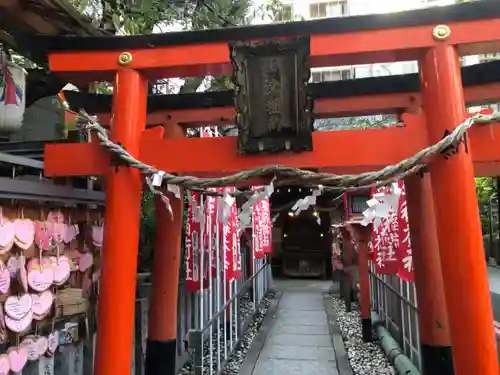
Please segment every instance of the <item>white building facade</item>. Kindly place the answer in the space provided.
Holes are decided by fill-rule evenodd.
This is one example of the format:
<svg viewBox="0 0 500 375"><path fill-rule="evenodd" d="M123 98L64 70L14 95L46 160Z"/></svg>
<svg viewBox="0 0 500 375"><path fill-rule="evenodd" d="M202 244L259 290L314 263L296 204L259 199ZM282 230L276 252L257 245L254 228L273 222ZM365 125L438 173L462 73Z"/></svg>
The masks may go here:
<svg viewBox="0 0 500 375"><path fill-rule="evenodd" d="M372 14L379 14L388 13L439 6L453 5L457 0L282 0L284 17L283 21L300 20L309 20L334 17L342 17ZM396 62L336 67L313 68L311 82L331 81L381 76L418 73L418 61L404 61ZM462 65L471 65L488 61L500 59L500 53L495 54L467 56L462 59ZM469 109L473 113L482 107L474 107ZM498 110L499 105L489 105Z"/></svg>
<svg viewBox="0 0 500 375"><path fill-rule="evenodd" d="M456 0L335 0L282 0L284 8L283 14L285 15L283 21L292 20L309 20L333 17L341 17L372 14L388 13L434 6L439 6L453 4ZM397 62L377 64L369 64L352 66L321 68L312 69L312 81L316 82L390 75L414 73L418 71L417 61L408 61L406 62Z"/></svg>

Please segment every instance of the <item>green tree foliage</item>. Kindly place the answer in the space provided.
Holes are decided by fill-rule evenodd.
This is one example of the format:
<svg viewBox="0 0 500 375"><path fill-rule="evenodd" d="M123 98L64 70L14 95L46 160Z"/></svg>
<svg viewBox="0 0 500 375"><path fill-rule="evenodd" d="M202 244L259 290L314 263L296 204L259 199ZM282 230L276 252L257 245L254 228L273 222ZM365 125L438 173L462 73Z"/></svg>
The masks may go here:
<svg viewBox="0 0 500 375"><path fill-rule="evenodd" d="M256 17L269 18L273 20L279 18L280 0L272 0L253 10L251 0L69 0L81 13L91 18L96 26L112 33L129 35L148 34L159 31L166 32L173 26L177 29L192 30L222 28L247 25ZM143 195L141 219L139 271L144 272L150 270L153 253L156 228L154 196L148 192ZM180 89L180 93L186 93L195 92L204 81L209 83L207 89L212 91L231 88L231 81L229 75L219 77L196 77L188 78ZM108 93L111 85L102 82L93 84L93 92Z"/></svg>
<svg viewBox="0 0 500 375"><path fill-rule="evenodd" d="M479 204L483 205L487 204L491 201L498 198L497 187L494 179L490 177L480 177L476 179L476 190Z"/></svg>

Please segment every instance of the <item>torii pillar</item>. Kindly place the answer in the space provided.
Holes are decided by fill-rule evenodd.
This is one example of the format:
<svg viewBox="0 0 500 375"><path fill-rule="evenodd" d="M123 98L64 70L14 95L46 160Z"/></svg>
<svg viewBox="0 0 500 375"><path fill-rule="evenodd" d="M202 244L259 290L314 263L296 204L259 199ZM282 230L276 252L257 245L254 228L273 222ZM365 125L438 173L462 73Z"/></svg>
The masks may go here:
<svg viewBox="0 0 500 375"><path fill-rule="evenodd" d="M370 241L372 232L372 225L367 226L363 226L359 223L354 223L352 224L347 224L349 231L356 242L357 246L357 262L359 278L359 302L362 331L362 336L364 341L368 342L373 340L372 332L371 309L370 289L369 270L369 254L368 245Z"/></svg>
<svg viewBox="0 0 500 375"><path fill-rule="evenodd" d="M464 141L459 145L458 152L449 158L438 157L430 164L430 170L436 217L436 222L443 280L450 328L455 375L498 375L499 369L491 303L476 193L470 144L465 136ZM459 57L454 46L448 43L448 39L453 40L453 30L443 24L435 28L433 34L436 41L435 45L425 53L419 62L423 103L430 143L437 142L454 129L467 118L461 76Z"/></svg>
<svg viewBox="0 0 500 375"><path fill-rule="evenodd" d="M155 249L152 276L153 281L150 301L148 337L146 350L145 375L174 375L176 370L177 346L177 317L179 277L181 258L181 252L183 213L183 191L181 188L179 200L173 194L165 192L170 201L171 213L167 208L161 197L155 197L156 225ZM182 138L185 134L185 130L177 124L165 125L164 132L164 138Z"/></svg>
<svg viewBox="0 0 500 375"><path fill-rule="evenodd" d="M108 165L106 176L106 197L105 228L100 277L98 311L98 326L94 372L98 375L130 374L133 337L135 299L136 293L137 268L142 186L142 179L138 170L124 165ZM131 69L119 69L116 74L113 101L113 122L111 126L111 138L122 145L131 155L138 155L141 136L146 123L147 82L139 72Z"/></svg>
<svg viewBox="0 0 500 375"><path fill-rule="evenodd" d="M136 289L141 200L143 188L143 181L138 170L112 161L110 153L102 148L93 137L92 143L69 143L47 146L45 168L49 170L67 162L75 173L52 174L57 175L106 175L105 187L106 195L105 230L101 265L98 310L98 322L94 369L95 375L113 375L130 373L134 327L134 318ZM138 157L142 143L163 139L164 129L159 127L146 130L147 81L139 71L122 66L121 61L121 54L115 74L111 129L110 137L114 142L119 143L133 156ZM75 147L89 148L90 152L78 152L83 158L73 158L69 156ZM53 176L50 171L47 176Z"/></svg>
<svg viewBox="0 0 500 375"><path fill-rule="evenodd" d="M423 371L425 375L454 375L448 316L441 267L433 198L430 178L429 174L409 176L405 179L407 207L409 218L412 252L418 308L419 325Z"/></svg>

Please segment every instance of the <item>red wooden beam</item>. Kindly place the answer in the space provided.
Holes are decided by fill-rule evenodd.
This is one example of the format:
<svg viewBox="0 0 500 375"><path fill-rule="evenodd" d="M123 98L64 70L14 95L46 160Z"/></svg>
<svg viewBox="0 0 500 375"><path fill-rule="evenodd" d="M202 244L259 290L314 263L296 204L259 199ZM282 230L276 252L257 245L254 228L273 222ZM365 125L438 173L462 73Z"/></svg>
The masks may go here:
<svg viewBox="0 0 500 375"><path fill-rule="evenodd" d="M353 116L363 114L393 113L393 108L403 108L407 109L418 108L421 104L421 96L419 92L414 93L386 94L340 98L328 98L315 100L314 112L317 118L322 118L346 116ZM147 123L151 125L164 124L179 124L189 127L207 126L207 124L216 125L234 124L235 110L233 106L221 107L175 110L165 110L149 113ZM464 89L466 102L471 105L500 99L500 83L492 83L487 85L471 86ZM97 114L101 124L107 126L110 121L110 115L106 113Z"/></svg>
<svg viewBox="0 0 500 375"><path fill-rule="evenodd" d="M57 52L52 52L49 57L50 70L80 80L83 72L88 72L86 79L111 79L118 68L118 58L121 52L130 52L133 58L129 68L139 70L150 79L157 79L171 77L180 77L230 74L232 69L229 60L229 51L227 42L205 43L207 44L180 45L123 51ZM434 46L438 43L433 39L432 32L435 25L425 25L423 26L317 35L311 35L311 63L313 67L321 67L383 62L416 60L421 56L423 51ZM500 19L457 22L449 24L452 33L447 43L457 46L461 54L478 54L498 51L500 46Z"/></svg>
<svg viewBox="0 0 500 375"><path fill-rule="evenodd" d="M217 176L268 165L282 165L303 168L320 168L335 173L357 173L375 170L409 157L428 145L425 122L422 116L405 114L405 127L401 128L315 132L313 136L314 151L295 154L291 153L243 156L237 154L237 137L168 139L142 139L139 160L171 173ZM83 143L79 144L65 144L45 145L45 173L47 177L103 174L109 162L109 154L96 143ZM500 124L474 126L469 132L471 147L476 168L476 175L493 175L500 174Z"/></svg>

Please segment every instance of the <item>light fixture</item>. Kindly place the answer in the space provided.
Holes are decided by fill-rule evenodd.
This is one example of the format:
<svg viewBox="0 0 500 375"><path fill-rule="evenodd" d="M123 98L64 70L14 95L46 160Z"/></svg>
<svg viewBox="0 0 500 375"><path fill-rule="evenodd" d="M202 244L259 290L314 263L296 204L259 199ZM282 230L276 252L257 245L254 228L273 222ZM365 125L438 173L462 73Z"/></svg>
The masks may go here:
<svg viewBox="0 0 500 375"><path fill-rule="evenodd" d="M324 235L323 232L322 234L321 232L320 237L322 237L323 239Z"/></svg>
<svg viewBox="0 0 500 375"><path fill-rule="evenodd" d="M289 213L288 211L288 215L291 217L294 217L295 216L293 212L291 211Z"/></svg>
<svg viewBox="0 0 500 375"><path fill-rule="evenodd" d="M288 236L285 232L283 236L285 238L287 238Z"/></svg>
<svg viewBox="0 0 500 375"><path fill-rule="evenodd" d="M320 214L316 211L314 211L312 215L315 217L318 217L319 215Z"/></svg>
<svg viewBox="0 0 500 375"><path fill-rule="evenodd" d="M289 187L288 192L291 192L291 189Z"/></svg>

